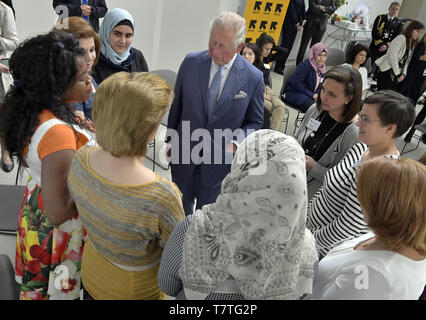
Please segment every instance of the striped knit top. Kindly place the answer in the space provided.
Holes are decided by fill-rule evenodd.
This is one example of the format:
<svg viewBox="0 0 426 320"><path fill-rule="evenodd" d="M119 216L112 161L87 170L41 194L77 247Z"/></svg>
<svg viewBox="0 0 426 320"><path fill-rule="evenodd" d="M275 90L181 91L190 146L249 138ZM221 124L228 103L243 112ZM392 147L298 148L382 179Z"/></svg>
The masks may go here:
<svg viewBox="0 0 426 320"><path fill-rule="evenodd" d="M335 166L328 170L324 178L323 185L311 200L308 206L308 211L307 226L311 231L315 237L318 251L321 257L325 256L329 250L342 241L367 233L369 230L364 220L360 204L357 198L356 185L357 167L368 148L364 143L357 143L350 149L342 160ZM388 157L397 158L400 156L388 155Z"/></svg>
<svg viewBox="0 0 426 320"><path fill-rule="evenodd" d="M89 153L94 147L83 146L75 154L68 179L68 187L77 207L81 221L86 229L88 236L95 250L109 261L122 266L137 267L154 264L161 258L162 250L174 228L185 216L181 200L181 193L175 184L157 175L156 180L152 182L140 185L128 185L116 184L101 177L89 166Z"/></svg>

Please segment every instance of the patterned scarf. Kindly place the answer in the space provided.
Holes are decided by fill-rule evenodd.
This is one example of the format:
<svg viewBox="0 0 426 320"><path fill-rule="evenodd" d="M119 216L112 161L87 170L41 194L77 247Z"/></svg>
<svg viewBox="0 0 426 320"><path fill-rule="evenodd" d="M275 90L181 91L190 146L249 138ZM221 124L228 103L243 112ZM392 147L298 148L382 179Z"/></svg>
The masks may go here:
<svg viewBox="0 0 426 320"><path fill-rule="evenodd" d="M185 237L180 275L187 295L193 292L200 293L205 298L210 292L240 293L247 299L296 299L312 291L313 270L317 257L313 235L305 228L306 218L307 192L305 161L304 152L295 139L273 130L261 130L249 135L239 147L232 164L231 171L223 181L220 195L214 204L207 205L195 213ZM225 288L233 288L234 292L227 292Z"/></svg>

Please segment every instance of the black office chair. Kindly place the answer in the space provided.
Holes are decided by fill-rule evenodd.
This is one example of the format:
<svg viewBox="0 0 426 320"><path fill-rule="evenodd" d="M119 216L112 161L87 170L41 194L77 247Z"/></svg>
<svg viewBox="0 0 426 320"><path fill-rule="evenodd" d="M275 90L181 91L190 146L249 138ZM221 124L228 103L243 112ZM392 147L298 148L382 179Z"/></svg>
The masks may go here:
<svg viewBox="0 0 426 320"><path fill-rule="evenodd" d="M417 138L418 140L415 148L405 151L406 146L410 143L409 142L405 142L404 146L401 152L401 155L417 150L419 145L422 140L423 142L423 135L426 135L426 123L421 123L423 124L416 125L414 126L415 130L420 131L421 133L420 135L414 134L413 133L413 138Z"/></svg>
<svg viewBox="0 0 426 320"><path fill-rule="evenodd" d="M285 89L288 81L294 73L296 69L296 65L289 65L291 66L286 66L284 70L283 81L282 87L280 93L280 99L285 103L286 107L293 109L293 110L297 111L297 115L295 119L294 124L293 137L295 134L297 129L300 125L302 121L304 116L304 112L298 108L299 107L295 105L290 103L285 100ZM287 133L287 126L289 118L289 113L286 112L286 117L284 117L284 118L286 122L285 133ZM286 109L287 112L287 108Z"/></svg>
<svg viewBox="0 0 426 320"><path fill-rule="evenodd" d="M19 288L15 280L15 274L13 266L8 256L0 253L0 300L19 300Z"/></svg>

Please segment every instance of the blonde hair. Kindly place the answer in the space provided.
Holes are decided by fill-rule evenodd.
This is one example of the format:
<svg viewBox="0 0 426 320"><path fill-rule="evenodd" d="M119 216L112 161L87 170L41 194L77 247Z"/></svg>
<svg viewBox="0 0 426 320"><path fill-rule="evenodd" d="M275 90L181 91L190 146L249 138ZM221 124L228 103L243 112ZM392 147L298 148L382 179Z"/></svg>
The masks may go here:
<svg viewBox="0 0 426 320"><path fill-rule="evenodd" d="M147 146L149 140L156 131L162 119L172 102L174 95L173 90L167 82L157 75L148 73L135 73L119 72L109 77L103 81L98 89L94 98L92 116L96 131L97 141L104 149L116 157L125 156L144 156L147 150Z"/></svg>
<svg viewBox="0 0 426 320"><path fill-rule="evenodd" d="M69 17L60 20L57 25L52 29L55 31L66 32L74 35L78 40L83 39L94 38L96 57L93 67L97 64L99 57L102 44L102 41L98 33L95 32L95 31L88 21L80 17ZM63 27L67 25L67 28Z"/></svg>
<svg viewBox="0 0 426 320"><path fill-rule="evenodd" d="M366 218L367 225L373 230L377 238L385 243L393 250L397 250L403 246L407 246L414 249L421 255L426 255L426 167L422 164L411 159L405 159L395 160L384 157L378 157L367 161L362 165L357 177L357 190L358 198Z"/></svg>

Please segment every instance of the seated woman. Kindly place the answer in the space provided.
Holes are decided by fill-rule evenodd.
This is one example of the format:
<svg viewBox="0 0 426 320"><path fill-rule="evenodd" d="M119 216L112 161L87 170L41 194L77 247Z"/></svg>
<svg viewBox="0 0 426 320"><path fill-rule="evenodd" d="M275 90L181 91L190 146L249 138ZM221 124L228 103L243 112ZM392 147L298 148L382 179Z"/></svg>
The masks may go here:
<svg viewBox="0 0 426 320"><path fill-rule="evenodd" d="M277 97L269 85L265 83L264 104L266 109L264 113L264 128L269 128L280 131L281 129L283 119L285 115L285 106L283 102ZM240 53L244 58L259 69L260 71L269 70L264 68L258 68L261 64L261 56L258 49L257 45L250 43L246 43ZM270 126L268 127L265 125L270 122Z"/></svg>
<svg viewBox="0 0 426 320"><path fill-rule="evenodd" d="M328 169L338 164L348 151L358 140L358 129L355 123L360 108L361 94L361 78L359 73L351 67L345 66L336 66L326 73L316 105L312 105L306 113L299 130L296 135L296 138L306 153L306 164L308 187L308 200L310 200L322 185L324 176Z"/></svg>
<svg viewBox="0 0 426 320"><path fill-rule="evenodd" d="M362 94L364 94L369 87L368 80L368 71L364 66L370 55L369 52L369 48L361 44L357 44L353 47L352 47L347 56L345 65L351 65L354 69L358 70L361 75L362 81Z"/></svg>
<svg viewBox="0 0 426 320"><path fill-rule="evenodd" d="M60 28L55 26L54 30L66 32L74 35L78 40L81 48L82 48L86 51L87 59L87 67L90 73L98 61L102 42L99 35L94 30L88 21L80 17L72 17L61 20ZM92 77L92 93L90 97L87 101L76 103L74 105L76 109L76 114L83 119L91 120L92 119L91 115L93 98L98 87L96 81Z"/></svg>
<svg viewBox="0 0 426 320"><path fill-rule="evenodd" d="M131 46L134 40L135 24L133 17L128 11L118 8L114 8L106 14L101 25L100 34L102 41L101 54L98 62L94 68L93 76L98 84L111 75L118 72L148 72L148 65L141 51Z"/></svg>
<svg viewBox="0 0 426 320"><path fill-rule="evenodd" d="M306 210L306 178L303 150L293 138L273 130L259 130L246 138L238 148L232 164L231 171L223 181L221 193L215 203L206 205L192 216L187 216L174 230L164 251L158 276L158 282L161 289L170 296L181 299L297 299L311 291L317 254L311 233L305 228Z"/></svg>
<svg viewBox="0 0 426 320"><path fill-rule="evenodd" d="M80 272L83 243L83 230L74 203L67 186L67 178L72 159L75 151L93 139L89 129L84 123L77 121L71 103L84 101L88 99L92 91L91 79L88 73L86 54L74 37L66 33L52 32L25 40L13 53L10 60L10 69L15 81L6 98L5 103L0 115L0 133L1 141L10 154L17 157L20 165L28 168L31 177L28 181L18 217L15 266L16 279L21 289L20 298L33 300L56 299L79 299L81 278ZM68 272L69 282L59 281L65 268Z"/></svg>
<svg viewBox="0 0 426 320"><path fill-rule="evenodd" d="M352 300L356 299L367 300L387 300L391 299L404 300L418 300L426 284L426 241L425 236L426 214L426 167L420 163L410 159L395 160L382 157L378 157L362 163L360 171L357 176L357 192L359 201L363 210L366 223L372 232L357 238L345 242L332 250L320 261L312 297L314 299Z"/></svg>
<svg viewBox="0 0 426 320"><path fill-rule="evenodd" d="M101 147L83 147L74 157L68 179L69 188L88 236L83 253L82 268L82 281L89 299L162 299L163 295L157 284L157 273L163 248L175 226L185 217L181 200L181 193L175 184L161 177L144 166L142 160L147 150L147 144L153 140L162 119L173 99L173 89L157 75L145 73L130 73L120 72L106 79L100 86L94 98L93 117L98 142Z"/></svg>
<svg viewBox="0 0 426 320"><path fill-rule="evenodd" d="M298 107L303 114L316 102L322 79L326 71L326 62L328 54L328 49L324 43L317 43L311 47L310 51L309 58L301 62L297 67L294 74L292 76L288 81L285 90L285 102L286 102Z"/></svg>
<svg viewBox="0 0 426 320"><path fill-rule="evenodd" d="M328 170L324 178L323 186L319 190L309 204L307 225L315 237L321 258L334 246L339 242L369 232L364 221L362 211L357 198L356 187L356 173L357 167L362 161L379 156L386 156L392 158L399 158L399 152L395 145L395 140L406 132L413 122L415 114L415 109L410 99L394 91L384 89L369 96L365 99L357 124L359 128L359 138L361 142L354 145L336 166Z"/></svg>

